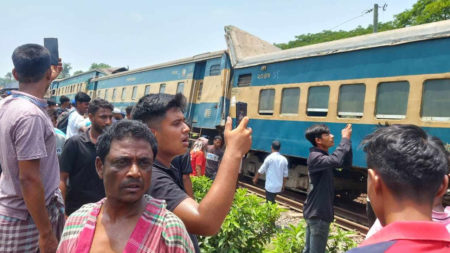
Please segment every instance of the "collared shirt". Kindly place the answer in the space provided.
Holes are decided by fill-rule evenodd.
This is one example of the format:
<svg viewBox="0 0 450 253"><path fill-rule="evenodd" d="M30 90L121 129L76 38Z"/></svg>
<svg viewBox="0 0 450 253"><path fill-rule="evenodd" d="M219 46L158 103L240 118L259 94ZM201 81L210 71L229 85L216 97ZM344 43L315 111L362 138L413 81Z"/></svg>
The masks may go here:
<svg viewBox="0 0 450 253"><path fill-rule="evenodd" d="M154 199L144 194L147 204L132 233L126 244L124 251L128 253L161 252L194 252L194 248L183 223L178 217L165 208L165 201ZM65 226L58 248L57 252L68 252L89 253L94 237L98 215L100 214L101 207L106 199L106 198L98 202L85 205L70 216L66 222Z"/></svg>
<svg viewBox="0 0 450 253"><path fill-rule="evenodd" d="M328 222L332 222L334 217L333 203L334 197L334 191L333 170L342 167L351 167L352 159L351 141L346 138L342 138L341 142L334 152L330 155L326 152L316 147L312 147L307 162L309 178L309 183L307 199L304 205L304 217L308 219L311 218L318 218Z"/></svg>
<svg viewBox="0 0 450 253"><path fill-rule="evenodd" d="M273 152L268 156L266 157L261 167L259 168L258 173L262 174L266 173L265 186L266 191L273 193L277 193L281 192L283 184L283 177L288 177L288 163L287 159L278 152Z"/></svg>
<svg viewBox="0 0 450 253"><path fill-rule="evenodd" d="M350 253L357 253L362 252L366 253L379 252L384 252L388 253L401 252L413 253L420 252L432 252L439 253L450 252L450 235L444 224L442 224L430 221L402 221L392 223L386 226L368 239L363 242L359 247L348 251Z"/></svg>
<svg viewBox="0 0 450 253"><path fill-rule="evenodd" d="M82 114L81 116L76 109L74 112L70 113L68 120L67 130L66 132L67 138L80 134L80 128L86 125L85 119Z"/></svg>
<svg viewBox="0 0 450 253"><path fill-rule="evenodd" d="M72 137L67 140L64 146L63 152L61 156L61 171L69 173L69 183L67 187L66 204L66 213L69 215L85 204L96 202L105 197L105 194L103 182L98 176L95 165L96 153L95 145L91 141L89 134L91 130L90 129L84 133Z"/></svg>
<svg viewBox="0 0 450 253"><path fill-rule="evenodd" d="M3 99L0 103L0 135L2 139L0 143L0 158L1 166L3 170L0 177L0 215L26 220L29 214L25 204L20 186L18 161L39 160L39 171L43 186L46 205L48 205L59 185L59 167L56 149L56 139L51 121L45 110L46 100L35 97L27 93L16 91L12 91L13 95Z"/></svg>

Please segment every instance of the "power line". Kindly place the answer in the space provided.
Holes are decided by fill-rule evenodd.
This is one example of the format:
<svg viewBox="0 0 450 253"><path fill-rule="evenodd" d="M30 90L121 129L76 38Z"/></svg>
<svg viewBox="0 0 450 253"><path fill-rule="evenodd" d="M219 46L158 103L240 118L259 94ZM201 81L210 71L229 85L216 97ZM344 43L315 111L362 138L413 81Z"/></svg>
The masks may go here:
<svg viewBox="0 0 450 253"><path fill-rule="evenodd" d="M373 11L373 9L369 9L369 10L364 11L361 15L354 17L334 27L329 30L332 30L342 25L354 20L363 16Z"/></svg>

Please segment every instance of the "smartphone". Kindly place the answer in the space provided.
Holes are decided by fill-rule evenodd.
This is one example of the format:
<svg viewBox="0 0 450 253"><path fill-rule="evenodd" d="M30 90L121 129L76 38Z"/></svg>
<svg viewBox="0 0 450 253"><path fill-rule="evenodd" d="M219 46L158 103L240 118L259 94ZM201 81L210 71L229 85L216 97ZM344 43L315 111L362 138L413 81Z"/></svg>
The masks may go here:
<svg viewBox="0 0 450 253"><path fill-rule="evenodd" d="M51 65L58 65L59 59L58 45L58 41L57 38L44 38L44 47L45 47L49 50L51 59L50 61Z"/></svg>

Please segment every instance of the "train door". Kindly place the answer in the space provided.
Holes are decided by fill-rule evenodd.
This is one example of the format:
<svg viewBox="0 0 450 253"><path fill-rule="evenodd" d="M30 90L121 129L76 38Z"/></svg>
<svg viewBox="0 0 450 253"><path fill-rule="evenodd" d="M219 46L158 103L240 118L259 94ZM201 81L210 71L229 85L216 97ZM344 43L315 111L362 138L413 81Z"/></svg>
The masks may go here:
<svg viewBox="0 0 450 253"><path fill-rule="evenodd" d="M199 62L195 63L193 83L191 90L192 97L191 95L189 103L188 119L192 122L192 127L196 127L197 124L199 119L199 111L198 113L199 106L198 106L202 99L202 95L204 79L205 73L206 61L201 61L203 62Z"/></svg>

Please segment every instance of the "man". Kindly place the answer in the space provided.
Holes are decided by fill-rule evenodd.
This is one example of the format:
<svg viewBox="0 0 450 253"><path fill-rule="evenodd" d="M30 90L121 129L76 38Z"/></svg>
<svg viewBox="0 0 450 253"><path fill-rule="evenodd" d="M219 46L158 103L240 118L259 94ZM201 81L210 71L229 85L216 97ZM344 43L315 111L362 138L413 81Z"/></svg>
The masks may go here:
<svg viewBox="0 0 450 253"><path fill-rule="evenodd" d="M121 110L118 108L114 108L113 113L113 122L119 121L123 119L123 116Z"/></svg>
<svg viewBox="0 0 450 253"><path fill-rule="evenodd" d="M318 124L310 127L306 130L305 137L314 146L310 149L310 153L307 162L309 178L309 183L307 198L304 207L304 217L307 224L305 246L303 252L325 252L329 231L329 227L334 218L333 202L334 198L333 170L342 167L346 168L351 167L352 159L351 137L352 131L351 124L349 124L341 131L342 137L340 144L332 154L329 154L328 149L334 146L334 136L326 125Z"/></svg>
<svg viewBox="0 0 450 253"><path fill-rule="evenodd" d="M70 111L71 105L70 100L66 95L65 97L64 95L60 97L60 108L57 109L58 116L62 114L61 113Z"/></svg>
<svg viewBox="0 0 450 253"><path fill-rule="evenodd" d="M57 109L57 105L54 101L50 100L47 100L47 107L48 109L52 109L56 110Z"/></svg>
<svg viewBox="0 0 450 253"><path fill-rule="evenodd" d="M49 116L51 120L56 139L56 150L58 157L59 162L61 162L61 156L64 145L66 141L66 136L61 130L56 127L57 123L57 110L49 108L47 108L47 113Z"/></svg>
<svg viewBox="0 0 450 253"><path fill-rule="evenodd" d="M60 252L194 252L193 245L181 220L165 208L165 202L161 200L156 200L145 194L151 183L152 166L157 150L157 146L154 136L142 122L124 120L116 123L103 134L98 141L97 148L96 168L99 176L104 182L106 197L99 202L85 205L70 216L67 221L58 250Z"/></svg>
<svg viewBox="0 0 450 253"><path fill-rule="evenodd" d="M257 183L259 176L266 173L265 185L266 195L266 202L271 201L269 202L275 203L275 199L277 194L284 191L284 187L288 177L288 162L286 158L279 153L281 147L281 143L277 140L273 140L271 147L271 154L265 158L264 162L255 175L253 182L255 184Z"/></svg>
<svg viewBox="0 0 450 253"><path fill-rule="evenodd" d="M126 110L126 119L131 119L131 114L133 107L132 105L128 106L127 106L125 110Z"/></svg>
<svg viewBox="0 0 450 253"><path fill-rule="evenodd" d="M191 164L190 156L190 152L189 151L185 153L185 154L177 156L173 159L171 163L174 168L178 169L179 175L178 177L182 178L182 181L185 192L187 193L189 197L194 198L191 177L190 179L190 174L193 172Z"/></svg>
<svg viewBox="0 0 450 253"><path fill-rule="evenodd" d="M216 136L215 136L213 141L213 145L208 145L206 149L206 173L205 175L211 179L214 180L218 170L219 166L220 163L223 156L223 151L222 147L223 141L222 136L218 135Z"/></svg>
<svg viewBox="0 0 450 253"><path fill-rule="evenodd" d="M60 192L58 188L59 168L56 150L56 142L52 124L45 110L47 103L43 98L50 84L62 70L61 59L57 66L50 66L50 52L45 48L36 44L25 44L15 49L12 55L14 67L12 72L14 77L19 83L19 91L13 91L12 95L2 100L0 104L0 135L2 139L0 147L0 160L3 171L0 178L0 252L55 252L59 237L64 224L63 203Z"/></svg>
<svg viewBox="0 0 450 253"><path fill-rule="evenodd" d="M86 132L87 129L84 115L85 115L88 109L89 103L91 99L90 96L83 92L78 92L75 97L75 102L76 106L74 111L70 113L69 118L68 116L67 133L66 131L67 138Z"/></svg>
<svg viewBox="0 0 450 253"><path fill-rule="evenodd" d="M234 196L239 167L242 157L249 149L251 145L251 129L247 129L248 118L244 119L238 127L232 131L231 118L227 120L224 133L227 146L215 181L203 200L199 203L187 195L183 187L178 169L171 166L170 164L174 157L186 153L189 143L189 128L186 124L183 109L185 105L185 97L181 94L172 95L166 94L149 94L139 100L132 113L132 118L143 121L155 135L158 143L158 153L152 169L152 185L148 191L153 197L166 200L168 209L174 212L184 223L189 233L208 236L216 234L220 229L221 225L229 210ZM198 249L196 237L192 235L194 246Z"/></svg>
<svg viewBox="0 0 450 253"><path fill-rule="evenodd" d="M112 117L113 105L104 99L96 98L89 104L88 111L88 115L91 122L91 127L85 133L69 138L65 144L61 159L60 188L65 200L66 208L66 214L69 215L78 209L84 204L89 203L96 202L105 197L105 194L102 180L98 176L95 167L95 160L96 158L95 147L98 138L112 122ZM69 184L67 187L67 181Z"/></svg>
<svg viewBox="0 0 450 253"><path fill-rule="evenodd" d="M367 190L373 209L383 228L350 252L449 252L450 244L450 235L444 224L432 222L432 214L433 200L445 194L448 184L448 156L441 141L429 135L419 127L412 125L394 125L386 127L382 127L365 138L362 143L366 156L368 168Z"/></svg>

